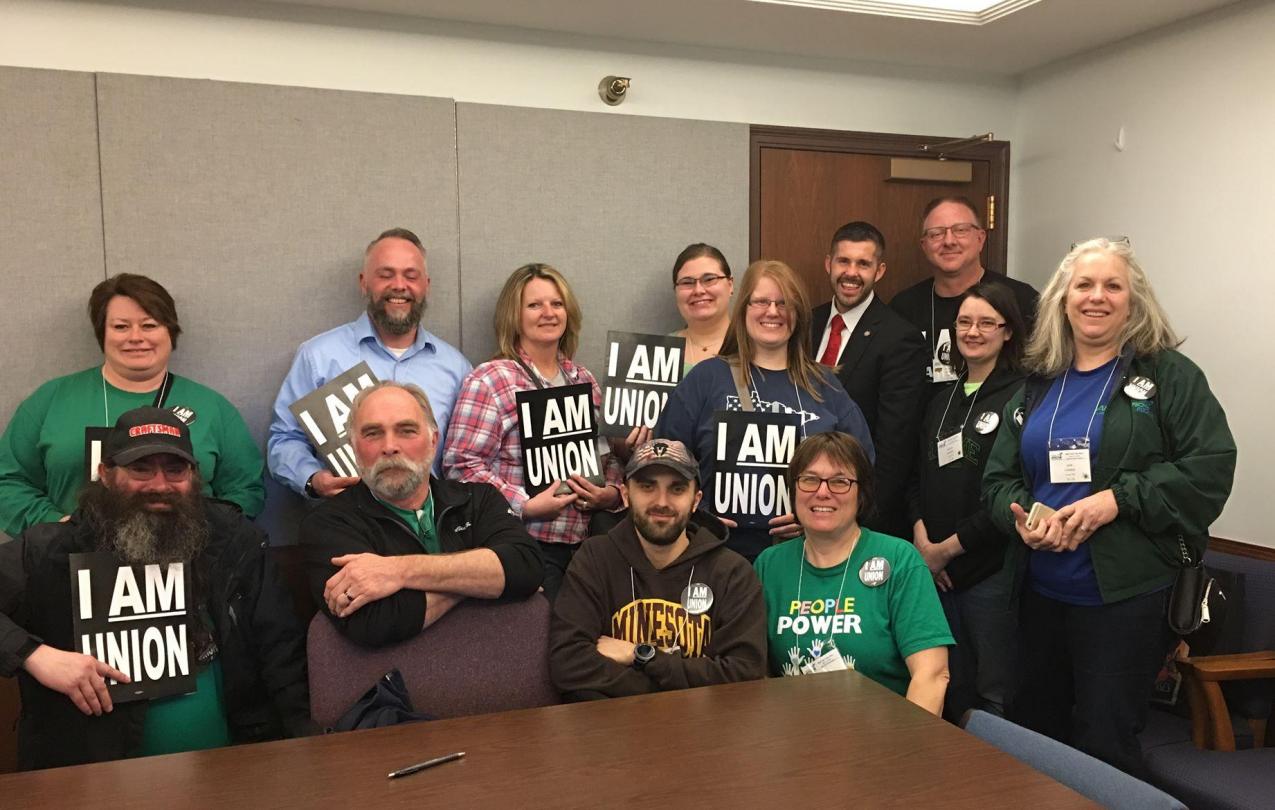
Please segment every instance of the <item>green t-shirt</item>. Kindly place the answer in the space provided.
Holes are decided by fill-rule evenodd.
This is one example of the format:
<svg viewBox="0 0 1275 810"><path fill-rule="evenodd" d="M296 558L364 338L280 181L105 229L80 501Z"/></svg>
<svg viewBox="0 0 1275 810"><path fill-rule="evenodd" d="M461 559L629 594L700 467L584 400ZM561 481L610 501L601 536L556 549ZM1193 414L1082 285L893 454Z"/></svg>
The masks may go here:
<svg viewBox="0 0 1275 810"><path fill-rule="evenodd" d="M46 382L18 406L0 441L0 529L15 536L33 524L55 521L74 510L79 491L85 482L86 457L85 427L110 427L123 411L154 404L154 393L128 393L105 382L99 366ZM204 493L237 503L250 518L259 514L264 504L263 457L238 411L221 394L176 374L164 406L189 408L195 415L189 423L192 442L205 485Z"/></svg>
<svg viewBox="0 0 1275 810"><path fill-rule="evenodd" d="M954 644L933 581L918 551L905 541L864 528L847 563L818 569L804 559L802 536L765 549L755 562L767 606L770 673L775 676L800 674L800 666L819 657L831 637L848 666L902 695L906 693L910 678L904 659L921 650ZM861 573L879 567L881 558L888 564L889 574L881 585L870 587L862 582Z"/></svg>
<svg viewBox="0 0 1275 810"><path fill-rule="evenodd" d="M968 397L980 389L983 383L981 382L967 382L962 383L964 395Z"/></svg>
<svg viewBox="0 0 1275 810"><path fill-rule="evenodd" d="M196 676L196 692L154 700L148 707L144 723L141 756L147 756L208 749L230 745L232 741L226 715L220 658L216 659Z"/></svg>
<svg viewBox="0 0 1275 810"><path fill-rule="evenodd" d="M434 508L432 498L432 492L430 492L420 510L409 510L398 507L383 500L378 497L377 500L405 521L415 533L424 550L430 554L441 554L434 517Z"/></svg>

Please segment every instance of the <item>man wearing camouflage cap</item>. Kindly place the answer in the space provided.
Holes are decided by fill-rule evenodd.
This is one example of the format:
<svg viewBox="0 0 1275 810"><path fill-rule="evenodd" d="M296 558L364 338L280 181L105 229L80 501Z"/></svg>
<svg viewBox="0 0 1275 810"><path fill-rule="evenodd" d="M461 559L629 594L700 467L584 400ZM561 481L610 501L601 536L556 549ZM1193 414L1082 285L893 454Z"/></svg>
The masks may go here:
<svg viewBox="0 0 1275 810"><path fill-rule="evenodd" d="M585 540L572 561L554 607L550 641L550 669L555 685L567 700L598 699L762 678L766 663L765 608L758 579L745 559L726 547L727 530L715 517L696 510L702 495L697 482L698 462L681 442L659 439L642 444L633 454L626 469L623 493L630 508L629 516L608 533Z"/></svg>

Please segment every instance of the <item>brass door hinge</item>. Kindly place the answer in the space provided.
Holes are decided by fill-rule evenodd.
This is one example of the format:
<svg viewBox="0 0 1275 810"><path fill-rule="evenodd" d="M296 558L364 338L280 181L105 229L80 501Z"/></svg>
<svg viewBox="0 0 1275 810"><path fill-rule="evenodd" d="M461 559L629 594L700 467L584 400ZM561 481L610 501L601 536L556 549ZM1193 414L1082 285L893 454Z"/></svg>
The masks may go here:
<svg viewBox="0 0 1275 810"><path fill-rule="evenodd" d="M987 218L986 229L990 231L995 229L996 219L996 199L995 195L988 195L986 204Z"/></svg>

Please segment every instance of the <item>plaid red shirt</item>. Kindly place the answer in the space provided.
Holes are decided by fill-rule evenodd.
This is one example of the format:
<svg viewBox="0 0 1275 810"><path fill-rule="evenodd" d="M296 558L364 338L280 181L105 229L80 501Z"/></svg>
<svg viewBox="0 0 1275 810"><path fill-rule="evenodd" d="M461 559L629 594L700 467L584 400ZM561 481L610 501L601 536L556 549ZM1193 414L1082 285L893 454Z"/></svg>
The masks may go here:
<svg viewBox="0 0 1275 810"><path fill-rule="evenodd" d="M497 359L479 365L463 380L447 431L442 467L448 478L492 484L505 496L515 514L520 516L527 499L519 425L516 410L516 392L537 387L526 371L514 360ZM573 507L564 508L554 519L524 519L528 532L540 542L576 544L588 537L590 511ZM560 354L558 360L567 384L590 383L595 411L601 406L601 389L590 371ZM622 481L622 470L618 460L608 453L602 460L608 484L619 485ZM531 368L530 358L522 352L523 361Z"/></svg>

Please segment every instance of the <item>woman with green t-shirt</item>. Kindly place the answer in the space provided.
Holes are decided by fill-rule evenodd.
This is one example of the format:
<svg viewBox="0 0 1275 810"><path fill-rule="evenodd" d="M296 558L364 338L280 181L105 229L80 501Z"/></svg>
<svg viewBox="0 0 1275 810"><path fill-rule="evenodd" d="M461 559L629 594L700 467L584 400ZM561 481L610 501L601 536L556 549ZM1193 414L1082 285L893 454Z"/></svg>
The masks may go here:
<svg viewBox="0 0 1275 810"><path fill-rule="evenodd" d="M171 409L189 426L205 494L237 504L249 517L255 517L264 506L263 457L238 411L219 393L169 371L169 360L181 331L173 298L163 286L146 276L122 273L100 282L90 294L88 313L105 360L102 364L46 382L20 404L0 439L0 530L15 536L34 524L61 520L75 510L80 488L96 474L96 449L121 413L138 407L153 406Z"/></svg>
<svg viewBox="0 0 1275 810"><path fill-rule="evenodd" d="M800 443L787 470L795 514L805 534L762 551L755 564L767 605L770 672L774 677L853 669L896 692L935 715L941 714L949 675L947 646L954 643L927 568L919 553L909 542L860 527L858 515L870 513L874 494L873 467L861 445L849 435L833 432L812 435Z"/></svg>

